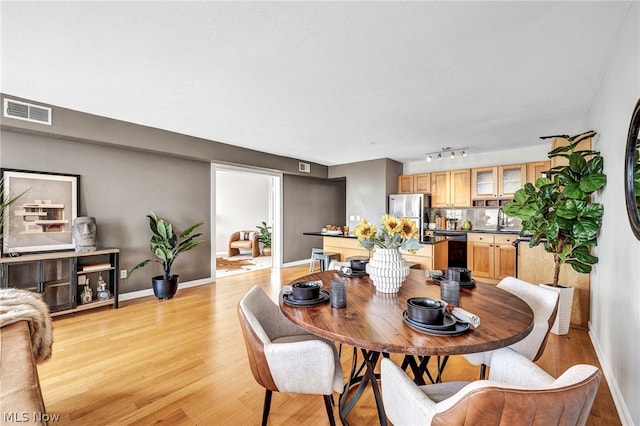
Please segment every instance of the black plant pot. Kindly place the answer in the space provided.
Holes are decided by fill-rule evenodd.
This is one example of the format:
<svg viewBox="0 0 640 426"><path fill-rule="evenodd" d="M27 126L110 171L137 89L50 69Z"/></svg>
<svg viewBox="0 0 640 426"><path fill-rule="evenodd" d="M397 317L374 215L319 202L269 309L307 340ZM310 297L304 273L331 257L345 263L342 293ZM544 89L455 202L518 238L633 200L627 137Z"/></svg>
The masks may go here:
<svg viewBox="0 0 640 426"><path fill-rule="evenodd" d="M159 299L165 300L170 299L174 296L177 291L178 287L178 281L179 275L171 275L169 279L163 279L163 276L157 276L152 278L152 284L155 296Z"/></svg>

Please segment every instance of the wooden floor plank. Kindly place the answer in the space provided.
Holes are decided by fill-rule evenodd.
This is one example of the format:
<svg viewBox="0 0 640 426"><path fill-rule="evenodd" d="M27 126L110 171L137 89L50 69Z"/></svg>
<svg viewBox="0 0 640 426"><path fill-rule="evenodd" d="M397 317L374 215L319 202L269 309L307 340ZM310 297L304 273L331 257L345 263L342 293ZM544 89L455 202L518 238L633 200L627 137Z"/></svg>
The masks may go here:
<svg viewBox="0 0 640 426"><path fill-rule="evenodd" d="M38 367L47 413L61 415L60 425L104 425L108 424L145 425L160 423L175 425L259 425L261 420L264 391L254 380L249 369L236 311L237 304L244 293L254 285L260 285L275 301L281 285L307 273L308 265L278 270L261 270L219 279L215 283L180 290L174 299L162 302L151 297L121 302L121 309L102 308L54 319L54 345L52 358ZM583 363L599 365L586 330L571 329L568 336L551 335L547 349L537 364L556 377L572 364ZM273 393L269 425L327 425L327 419L322 396ZM592 426L621 424L607 384L603 381L588 422ZM371 392L367 393L348 417L352 425L377 424L377 414ZM444 372L444 381L477 379L478 368L470 365L461 357L453 356ZM346 373L350 367L352 349L344 346L341 360Z"/></svg>

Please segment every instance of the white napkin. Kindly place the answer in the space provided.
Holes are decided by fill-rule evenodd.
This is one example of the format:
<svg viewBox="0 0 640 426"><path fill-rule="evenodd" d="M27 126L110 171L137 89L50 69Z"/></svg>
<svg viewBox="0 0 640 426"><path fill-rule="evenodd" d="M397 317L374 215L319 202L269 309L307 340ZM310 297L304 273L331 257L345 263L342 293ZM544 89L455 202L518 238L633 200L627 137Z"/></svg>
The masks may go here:
<svg viewBox="0 0 640 426"><path fill-rule="evenodd" d="M472 325L476 328L480 325L480 318L474 314L467 311L459 307L455 307L452 312L452 314L454 317L462 322L470 323Z"/></svg>
<svg viewBox="0 0 640 426"><path fill-rule="evenodd" d="M344 269L342 268L350 267L350 262L345 262L331 261L329 266L328 269L331 270L338 270L342 271Z"/></svg>

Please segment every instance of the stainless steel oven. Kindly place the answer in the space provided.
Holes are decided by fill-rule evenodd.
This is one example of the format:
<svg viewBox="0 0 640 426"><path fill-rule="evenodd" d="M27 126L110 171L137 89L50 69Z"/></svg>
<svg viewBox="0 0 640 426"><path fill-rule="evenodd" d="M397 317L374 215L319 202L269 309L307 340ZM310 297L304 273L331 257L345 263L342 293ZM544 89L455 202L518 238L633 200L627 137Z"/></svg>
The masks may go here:
<svg viewBox="0 0 640 426"><path fill-rule="evenodd" d="M448 244L448 267L460 267L467 268L467 233L463 231L434 230L434 236L446 237L449 239Z"/></svg>

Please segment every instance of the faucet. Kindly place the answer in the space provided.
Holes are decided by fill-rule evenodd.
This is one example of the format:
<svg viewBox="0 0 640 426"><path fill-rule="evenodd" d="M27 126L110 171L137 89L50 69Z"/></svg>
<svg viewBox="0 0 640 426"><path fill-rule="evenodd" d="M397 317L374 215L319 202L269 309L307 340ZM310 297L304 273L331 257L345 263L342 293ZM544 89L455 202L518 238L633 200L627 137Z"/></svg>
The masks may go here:
<svg viewBox="0 0 640 426"><path fill-rule="evenodd" d="M506 227L506 216L501 206L498 211L497 226L497 230L499 231Z"/></svg>

